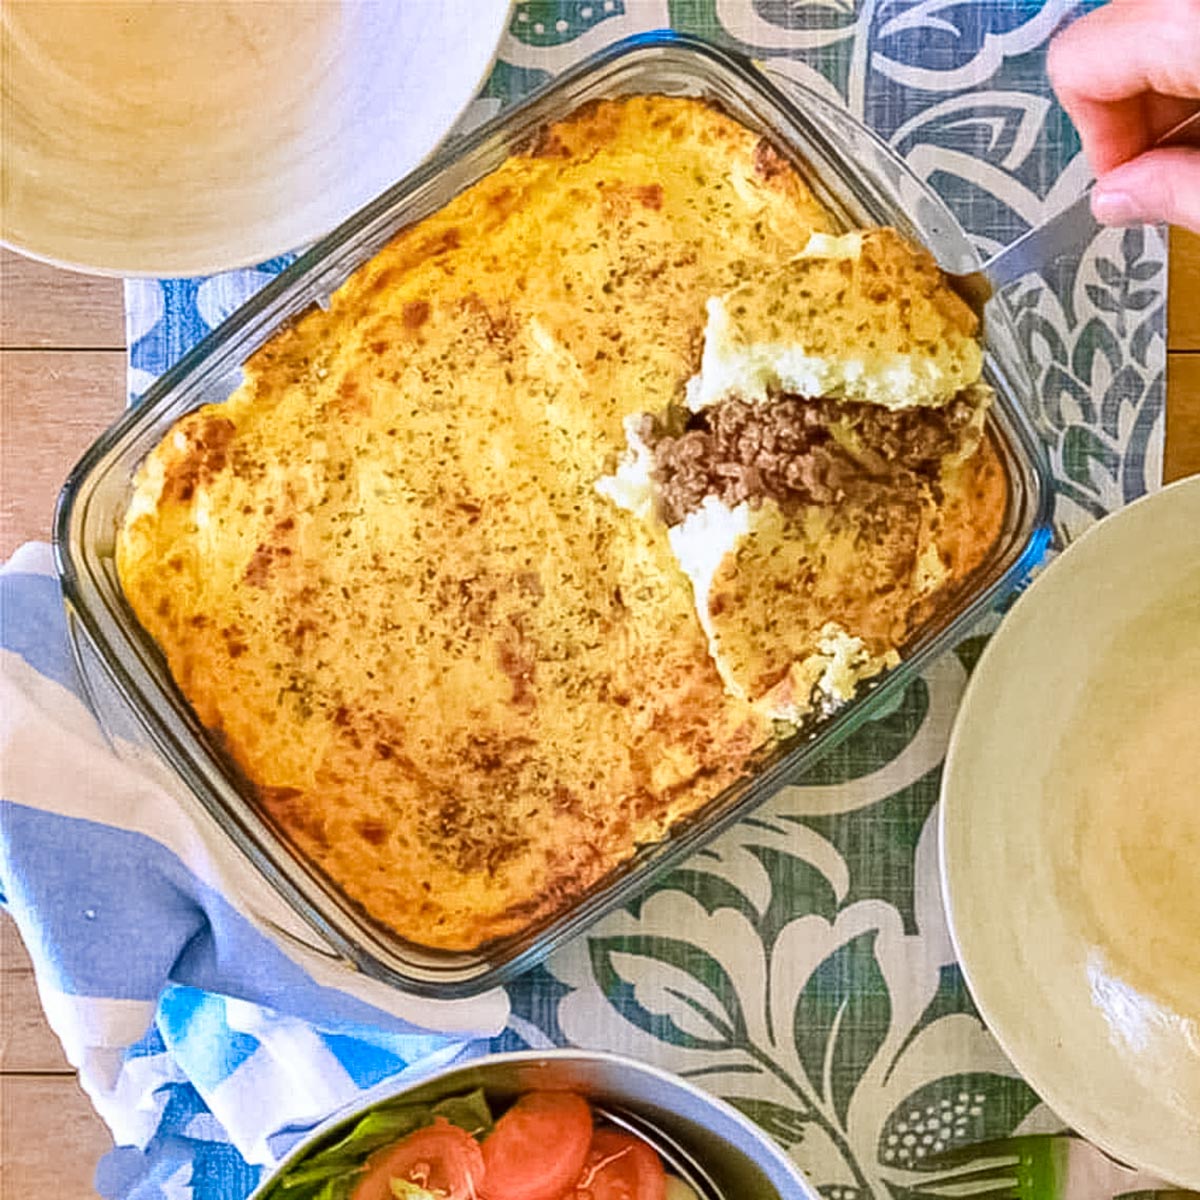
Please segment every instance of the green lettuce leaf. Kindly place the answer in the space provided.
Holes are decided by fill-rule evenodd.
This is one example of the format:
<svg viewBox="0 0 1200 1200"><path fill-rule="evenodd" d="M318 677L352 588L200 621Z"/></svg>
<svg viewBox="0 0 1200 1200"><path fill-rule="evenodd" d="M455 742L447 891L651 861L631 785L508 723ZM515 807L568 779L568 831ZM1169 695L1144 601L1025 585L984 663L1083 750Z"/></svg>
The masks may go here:
<svg viewBox="0 0 1200 1200"><path fill-rule="evenodd" d="M448 1097L434 1105L431 1110L433 1115L443 1117L452 1124L461 1128L473 1137L480 1138L491 1132L493 1125L493 1118L482 1089L478 1089L465 1095Z"/></svg>
<svg viewBox="0 0 1200 1200"><path fill-rule="evenodd" d="M361 1167L375 1151L400 1140L416 1130L431 1124L439 1115L476 1138L488 1133L494 1124L482 1088L465 1095L449 1097L431 1106L399 1102L376 1108L366 1114L340 1139L295 1165L278 1180L270 1195L283 1200L346 1200Z"/></svg>
<svg viewBox="0 0 1200 1200"><path fill-rule="evenodd" d="M390 1186L393 1196L398 1200L438 1200L438 1196L445 1193L434 1193L416 1184L400 1179L391 1179Z"/></svg>

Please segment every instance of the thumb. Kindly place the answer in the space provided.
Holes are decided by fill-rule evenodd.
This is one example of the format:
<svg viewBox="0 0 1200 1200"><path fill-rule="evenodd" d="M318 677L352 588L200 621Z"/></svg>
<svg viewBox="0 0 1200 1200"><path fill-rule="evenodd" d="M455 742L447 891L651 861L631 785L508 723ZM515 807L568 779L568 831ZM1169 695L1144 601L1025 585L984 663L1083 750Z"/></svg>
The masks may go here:
<svg viewBox="0 0 1200 1200"><path fill-rule="evenodd" d="M1097 221L1111 225L1162 222L1180 225L1200 233L1200 148L1185 147L1148 151L1106 173L1097 181L1092 194L1092 208Z"/></svg>

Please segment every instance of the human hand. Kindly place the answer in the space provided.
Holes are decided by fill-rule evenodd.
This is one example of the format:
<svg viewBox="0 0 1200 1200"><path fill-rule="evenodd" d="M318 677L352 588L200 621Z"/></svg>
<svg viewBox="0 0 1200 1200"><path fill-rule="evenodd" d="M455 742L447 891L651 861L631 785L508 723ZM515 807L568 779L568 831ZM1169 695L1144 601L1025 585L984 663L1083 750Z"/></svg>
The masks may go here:
<svg viewBox="0 0 1200 1200"><path fill-rule="evenodd" d="M1057 36L1050 46L1048 69L1055 92L1078 129L1097 179L1092 195L1093 212L1099 221L1109 224L1166 221L1200 231L1200 146L1151 149L1155 142L1179 122L1200 109L1200 0L1116 0L1084 17Z"/></svg>

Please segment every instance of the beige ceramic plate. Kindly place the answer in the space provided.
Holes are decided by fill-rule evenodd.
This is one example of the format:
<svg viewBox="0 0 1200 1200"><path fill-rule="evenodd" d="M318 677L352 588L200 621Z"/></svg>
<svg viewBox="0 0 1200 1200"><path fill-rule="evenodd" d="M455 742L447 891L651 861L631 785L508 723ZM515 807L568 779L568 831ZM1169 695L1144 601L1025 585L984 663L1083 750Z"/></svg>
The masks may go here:
<svg viewBox="0 0 1200 1200"><path fill-rule="evenodd" d="M122 274L190 275L255 263L315 240L413 168L434 149L480 87L506 25L509 0L112 0L2 0L2 112L0 116L0 239L25 253L62 264Z"/></svg>
<svg viewBox="0 0 1200 1200"><path fill-rule="evenodd" d="M1200 478L1180 482L1105 519L1050 566L1008 615L976 668L954 731L943 780L941 826L943 884L951 928L965 974L980 1011L1019 1070L1062 1119L1118 1159L1185 1186L1200 1187Z"/></svg>

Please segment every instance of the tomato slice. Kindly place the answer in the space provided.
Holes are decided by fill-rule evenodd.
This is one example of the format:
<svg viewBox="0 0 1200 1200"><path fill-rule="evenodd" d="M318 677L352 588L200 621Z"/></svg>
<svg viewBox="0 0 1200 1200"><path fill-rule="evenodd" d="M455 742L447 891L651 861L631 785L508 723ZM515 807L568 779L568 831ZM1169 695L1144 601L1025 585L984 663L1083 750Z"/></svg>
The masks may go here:
<svg viewBox="0 0 1200 1200"><path fill-rule="evenodd" d="M484 1173L483 1153L478 1142L462 1129L449 1123L444 1117L437 1117L433 1124L418 1130L396 1143L378 1150L368 1159L366 1172L354 1189L350 1200L394 1200L390 1181L397 1179L416 1184L448 1200L477 1200Z"/></svg>
<svg viewBox="0 0 1200 1200"><path fill-rule="evenodd" d="M592 1116L588 1103L576 1094L563 1092L530 1092L521 1097L497 1122L493 1131L483 1142L484 1182L482 1193L484 1200L561 1200L580 1176L592 1139Z"/></svg>
<svg viewBox="0 0 1200 1200"><path fill-rule="evenodd" d="M656 1151L645 1142L633 1135L616 1129L600 1129L594 1133L584 1167L575 1187L563 1200L666 1200L666 1177L662 1163Z"/></svg>

